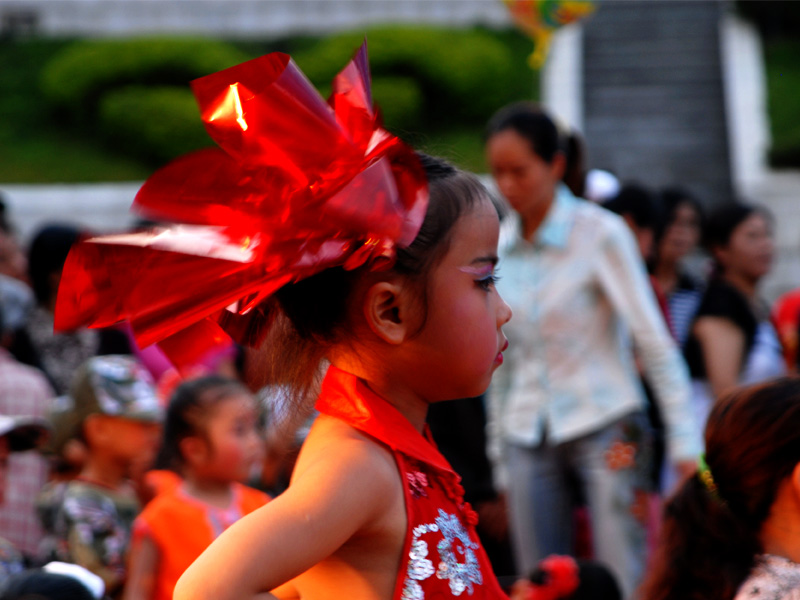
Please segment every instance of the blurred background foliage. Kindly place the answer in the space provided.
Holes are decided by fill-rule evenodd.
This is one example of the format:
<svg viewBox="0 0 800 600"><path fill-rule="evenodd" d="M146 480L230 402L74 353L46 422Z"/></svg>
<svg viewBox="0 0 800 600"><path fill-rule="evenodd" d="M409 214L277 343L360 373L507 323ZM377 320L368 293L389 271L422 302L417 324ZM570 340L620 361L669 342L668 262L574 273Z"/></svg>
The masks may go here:
<svg viewBox="0 0 800 600"><path fill-rule="evenodd" d="M289 53L325 97L329 94L331 77L347 62L365 35L364 30L325 37L293 37L266 42L187 38L146 38L101 40L5 39L0 45L0 183L33 183L143 180L156 168L182 153L212 144L203 127L188 83L193 79L275 50ZM538 75L526 66L531 41L517 30L461 29L385 25L367 30L375 100L380 108L387 128L421 150L447 157L466 169L485 172L481 138L484 122L495 109L514 100L539 98ZM737 9L760 29L764 42L772 143L770 162L777 167L800 167L800 2L737 1Z"/></svg>
<svg viewBox="0 0 800 600"><path fill-rule="evenodd" d="M329 94L331 79L344 65L364 38L362 31L321 38L298 37L262 43L190 38L146 38L103 40L20 40L0 42L0 127L0 181L10 183L82 182L140 180L175 156L213 143L204 131L188 81L271 51L288 52L325 97ZM538 98L538 76L525 63L531 42L517 31L455 30L424 27L380 27L367 30L375 102L379 105L387 128L416 147L446 156L467 170L485 171L480 135L486 118L497 108L513 100Z"/></svg>
<svg viewBox="0 0 800 600"><path fill-rule="evenodd" d="M800 167L800 2L781 0L738 0L735 5L740 14L752 22L758 29L763 39L766 68L768 103L768 110L771 128L772 144L768 160L775 167Z"/></svg>

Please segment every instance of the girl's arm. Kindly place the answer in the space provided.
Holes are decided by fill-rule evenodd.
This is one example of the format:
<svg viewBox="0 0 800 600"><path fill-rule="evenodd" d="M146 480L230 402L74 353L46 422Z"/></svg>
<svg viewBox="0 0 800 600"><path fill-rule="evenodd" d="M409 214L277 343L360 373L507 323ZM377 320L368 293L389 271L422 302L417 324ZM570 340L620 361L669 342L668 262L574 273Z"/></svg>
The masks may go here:
<svg viewBox="0 0 800 600"><path fill-rule="evenodd" d="M745 348L745 335L731 320L720 317L704 316L697 319L693 327L692 332L700 344L706 373L713 395L716 399L727 390L737 385Z"/></svg>
<svg viewBox="0 0 800 600"><path fill-rule="evenodd" d="M383 516L390 499L402 493L397 470L390 455L376 444L360 439L337 439L327 444L317 442L311 458L307 454L288 490L263 507L239 520L214 541L180 579L174 593L173 600L239 600L270 597L263 594L291 580L332 554L355 534Z"/></svg>
<svg viewBox="0 0 800 600"><path fill-rule="evenodd" d="M157 547L147 531L142 531L135 536L131 550L128 574L123 600L151 600L159 556Z"/></svg>

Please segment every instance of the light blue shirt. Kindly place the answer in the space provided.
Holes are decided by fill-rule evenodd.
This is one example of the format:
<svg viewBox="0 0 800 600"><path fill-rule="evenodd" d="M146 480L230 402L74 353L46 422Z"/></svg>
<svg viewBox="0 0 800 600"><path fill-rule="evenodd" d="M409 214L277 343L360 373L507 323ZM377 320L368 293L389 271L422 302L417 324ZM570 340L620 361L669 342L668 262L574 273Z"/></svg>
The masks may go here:
<svg viewBox="0 0 800 600"><path fill-rule="evenodd" d="M560 443L594 432L629 413L644 409L644 396L633 358L633 344L658 401L667 426L667 452L673 460L695 458L701 450L700 434L689 407L690 386L688 371L664 322L633 235L621 218L598 206L575 198L565 186L561 186L547 215L531 243L522 238L520 220L514 212L503 220L501 229L498 291L513 310L512 320L503 328L510 341L503 366L497 371L489 397L489 453L496 465L498 485L504 488L503 449L505 442L532 447L541 443L545 432L549 443Z"/></svg>

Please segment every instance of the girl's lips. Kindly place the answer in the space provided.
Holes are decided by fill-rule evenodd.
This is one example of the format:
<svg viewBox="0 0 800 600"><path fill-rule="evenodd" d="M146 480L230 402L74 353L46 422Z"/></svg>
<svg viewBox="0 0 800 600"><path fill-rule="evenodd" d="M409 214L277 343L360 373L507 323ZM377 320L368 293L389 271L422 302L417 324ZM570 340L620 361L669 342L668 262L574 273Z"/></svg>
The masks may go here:
<svg viewBox="0 0 800 600"><path fill-rule="evenodd" d="M500 351L497 355L495 361L498 364L502 364L504 359L502 354L507 348L509 344L508 340L506 340Z"/></svg>

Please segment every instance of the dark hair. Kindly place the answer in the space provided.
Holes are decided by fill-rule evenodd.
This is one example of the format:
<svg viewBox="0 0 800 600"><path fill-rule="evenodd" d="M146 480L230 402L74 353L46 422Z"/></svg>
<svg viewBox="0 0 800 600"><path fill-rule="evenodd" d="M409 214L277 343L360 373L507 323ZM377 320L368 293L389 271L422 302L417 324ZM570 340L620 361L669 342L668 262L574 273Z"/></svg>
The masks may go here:
<svg viewBox="0 0 800 600"><path fill-rule="evenodd" d="M78 239L81 233L79 229L71 225L59 224L54 224L46 226L39 230L32 240L28 253L28 270L34 293L37 300L40 304L47 304L56 290L51 289L50 279L52 274L61 272L71 247Z"/></svg>
<svg viewBox="0 0 800 600"><path fill-rule="evenodd" d="M702 231L704 227L705 212L702 205L697 197L687 190L680 187L666 187L660 193L658 199L660 206L661 220L655 232L655 239L657 243L662 239L667 229L676 221L678 209L684 205L688 205L694 210L698 217L700 230Z"/></svg>
<svg viewBox="0 0 800 600"><path fill-rule="evenodd" d="M237 380L218 375L210 375L183 382L174 390L167 409L163 432L162 443L158 456L155 462L157 468L168 469L181 474L185 464L180 448L182 440L191 436L204 436L206 422L212 409L223 400L231 396L241 394L250 395L249 390Z"/></svg>
<svg viewBox="0 0 800 600"><path fill-rule="evenodd" d="M572 193L577 197L584 197L586 182L586 169L585 146L582 136L576 131L571 131L566 137L566 163L563 180Z"/></svg>
<svg viewBox="0 0 800 600"><path fill-rule="evenodd" d="M485 140L489 140L492 136L506 130L511 129L528 141L533 152L546 162L551 163L557 154L565 151L565 142L552 118L537 104L530 102L517 102L504 107L499 110L490 118L485 131Z"/></svg>
<svg viewBox="0 0 800 600"><path fill-rule="evenodd" d="M265 383L285 384L292 388L300 406L315 392L325 355L331 346L347 340L351 331L348 312L356 284L369 269L363 268L350 271L340 268L331 268L309 278L282 287L265 309L273 318L264 346ZM489 199L486 190L475 176L460 170L440 158L418 154L428 180L429 202L423 223L415 239L407 248L397 248L395 263L387 273L401 275L419 291L423 326L427 310L428 274L449 249L452 229L459 217L467 213L484 198Z"/></svg>
<svg viewBox="0 0 800 600"><path fill-rule="evenodd" d="M629 183L623 186L615 197L603 204L605 208L619 215L628 215L638 227L655 230L662 217L654 196L650 190L639 184Z"/></svg>
<svg viewBox="0 0 800 600"><path fill-rule="evenodd" d="M0 592L0 600L94 600L94 597L88 587L73 577L66 575L48 572L41 569L32 569L13 575L6 580Z"/></svg>
<svg viewBox="0 0 800 600"><path fill-rule="evenodd" d="M705 429L706 461L716 486L716 492L710 491L697 473L687 481L665 506L664 521L659 548L641 597L645 600L730 600L755 565L758 555L763 551L759 534L774 502L779 487L800 460L800 377L786 377L764 384L737 389L714 404Z"/></svg>
<svg viewBox="0 0 800 600"><path fill-rule="evenodd" d="M755 214L760 215L771 221L771 215L765 207L737 202L723 205L712 211L708 217L703 232L703 242L708 252L712 254L715 248L727 246L735 230L746 220ZM714 274L719 275L723 268L715 259Z"/></svg>

